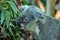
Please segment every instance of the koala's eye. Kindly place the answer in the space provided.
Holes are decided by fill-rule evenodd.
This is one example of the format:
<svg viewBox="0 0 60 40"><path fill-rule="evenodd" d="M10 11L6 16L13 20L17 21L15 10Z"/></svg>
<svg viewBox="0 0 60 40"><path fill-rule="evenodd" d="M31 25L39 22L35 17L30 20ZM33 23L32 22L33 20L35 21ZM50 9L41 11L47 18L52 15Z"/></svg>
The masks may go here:
<svg viewBox="0 0 60 40"><path fill-rule="evenodd" d="M24 22L28 22L29 21L27 17L26 19L25 17Z"/></svg>

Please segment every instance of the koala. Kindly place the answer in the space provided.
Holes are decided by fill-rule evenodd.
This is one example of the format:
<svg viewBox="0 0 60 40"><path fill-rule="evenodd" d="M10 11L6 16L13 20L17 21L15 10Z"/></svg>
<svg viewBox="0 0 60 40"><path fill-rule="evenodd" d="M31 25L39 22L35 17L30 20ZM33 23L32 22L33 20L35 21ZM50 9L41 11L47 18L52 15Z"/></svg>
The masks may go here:
<svg viewBox="0 0 60 40"><path fill-rule="evenodd" d="M22 14L23 17L24 17L24 21L26 19L26 22L23 22L26 25L31 22L32 20L35 20L36 21L40 20L43 24L45 21L44 20L46 20L46 18L44 17L44 13L39 9L39 7L36 6L33 6L33 5L32 6L25 5L20 7L20 11ZM19 21L21 21L21 18L18 19L18 24L22 23L22 22L19 22ZM45 19L43 20L43 19ZM42 20L43 20L43 21Z"/></svg>
<svg viewBox="0 0 60 40"><path fill-rule="evenodd" d="M38 27L40 31L39 36L39 40L60 40L60 21L56 19L52 18L54 17L50 17L48 16L43 14L43 13L38 7L34 6L25 6L27 7L22 9L24 10L21 11L24 17L25 14L25 18L26 16L28 20L29 18L29 21L39 19L35 22L38 24Z"/></svg>
<svg viewBox="0 0 60 40"><path fill-rule="evenodd" d="M42 20L44 19L45 20L44 13L41 11L39 7L36 6L28 6L28 5L25 5L20 7L20 11L22 13L22 17L19 17L17 24L19 27L23 26L21 24L23 24L26 27L26 25L28 25L31 21L36 21L36 22L39 20L43 23L43 21ZM39 29L38 26L36 26L35 31L37 33L38 36L40 31ZM39 30L37 31L37 29ZM41 19L41 20L40 20ZM36 31L37 31L37 32ZM38 33L37 33L38 32Z"/></svg>

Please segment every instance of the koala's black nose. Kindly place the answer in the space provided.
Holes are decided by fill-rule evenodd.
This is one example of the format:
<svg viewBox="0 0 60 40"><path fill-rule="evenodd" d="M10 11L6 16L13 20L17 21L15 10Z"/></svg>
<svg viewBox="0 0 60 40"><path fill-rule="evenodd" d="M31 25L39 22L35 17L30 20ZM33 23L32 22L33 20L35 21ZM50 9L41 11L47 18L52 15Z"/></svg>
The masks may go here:
<svg viewBox="0 0 60 40"><path fill-rule="evenodd" d="M28 22L29 20L30 19L26 18L25 17L24 22Z"/></svg>
<svg viewBox="0 0 60 40"><path fill-rule="evenodd" d="M25 16L21 16L23 17L19 17L17 21L17 26L20 27L21 27L21 23L23 23L25 18Z"/></svg>

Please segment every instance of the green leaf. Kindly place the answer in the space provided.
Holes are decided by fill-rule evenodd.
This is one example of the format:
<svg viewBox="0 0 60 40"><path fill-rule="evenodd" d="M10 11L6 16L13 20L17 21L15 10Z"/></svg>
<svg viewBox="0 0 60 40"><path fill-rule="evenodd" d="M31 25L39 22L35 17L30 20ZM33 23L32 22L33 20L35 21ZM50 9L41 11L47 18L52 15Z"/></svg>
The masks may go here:
<svg viewBox="0 0 60 40"><path fill-rule="evenodd" d="M13 19L14 12L13 14L12 10L10 10L10 14Z"/></svg>
<svg viewBox="0 0 60 40"><path fill-rule="evenodd" d="M10 21L10 13L11 12L7 11L5 13L5 22L8 28Z"/></svg>
<svg viewBox="0 0 60 40"><path fill-rule="evenodd" d="M18 11L18 10L14 2L10 1L7 1L7 4L8 2L10 6L14 12L15 13L19 12Z"/></svg>
<svg viewBox="0 0 60 40"><path fill-rule="evenodd" d="M4 18L3 8L0 4L0 25L3 24Z"/></svg>
<svg viewBox="0 0 60 40"><path fill-rule="evenodd" d="M1 24L3 24L4 18L4 13L2 11L1 16Z"/></svg>
<svg viewBox="0 0 60 40"><path fill-rule="evenodd" d="M15 19L17 19L17 15L15 13L14 15Z"/></svg>
<svg viewBox="0 0 60 40"><path fill-rule="evenodd" d="M0 4L0 10L3 11L3 8Z"/></svg>
<svg viewBox="0 0 60 40"><path fill-rule="evenodd" d="M11 27L9 27L9 30L15 40L15 36L14 35Z"/></svg>
<svg viewBox="0 0 60 40"><path fill-rule="evenodd" d="M4 26L2 33L3 32L4 35L7 36L12 36L8 29L7 30Z"/></svg>

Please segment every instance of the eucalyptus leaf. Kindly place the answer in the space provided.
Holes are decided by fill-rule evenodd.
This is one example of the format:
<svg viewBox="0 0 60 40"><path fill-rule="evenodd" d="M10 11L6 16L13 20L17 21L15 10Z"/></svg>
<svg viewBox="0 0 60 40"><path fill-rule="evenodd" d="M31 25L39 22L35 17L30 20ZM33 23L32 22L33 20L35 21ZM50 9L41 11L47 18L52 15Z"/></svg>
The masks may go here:
<svg viewBox="0 0 60 40"><path fill-rule="evenodd" d="M3 24L4 18L4 13L2 11L1 16L1 24Z"/></svg>
<svg viewBox="0 0 60 40"><path fill-rule="evenodd" d="M2 13L3 9L1 5L0 6L0 26L3 22L3 18L2 20L1 15L4 15Z"/></svg>
<svg viewBox="0 0 60 40"><path fill-rule="evenodd" d="M7 30L4 26L2 33L3 32L4 35L7 36L11 36L11 34L8 29Z"/></svg>
<svg viewBox="0 0 60 40"><path fill-rule="evenodd" d="M11 12L7 11L5 13L5 22L8 28L10 21L10 13Z"/></svg>
<svg viewBox="0 0 60 40"><path fill-rule="evenodd" d="M15 13L19 12L18 11L18 9L14 2L10 1L5 1L8 3L9 3L10 6L14 12Z"/></svg>
<svg viewBox="0 0 60 40"><path fill-rule="evenodd" d="M11 11L13 10L10 10L10 14L13 19L13 14L15 14Z"/></svg>
<svg viewBox="0 0 60 40"><path fill-rule="evenodd" d="M15 40L15 36L14 35L11 27L9 27L9 30Z"/></svg>
<svg viewBox="0 0 60 40"><path fill-rule="evenodd" d="M0 4L0 11L3 11L3 8Z"/></svg>

